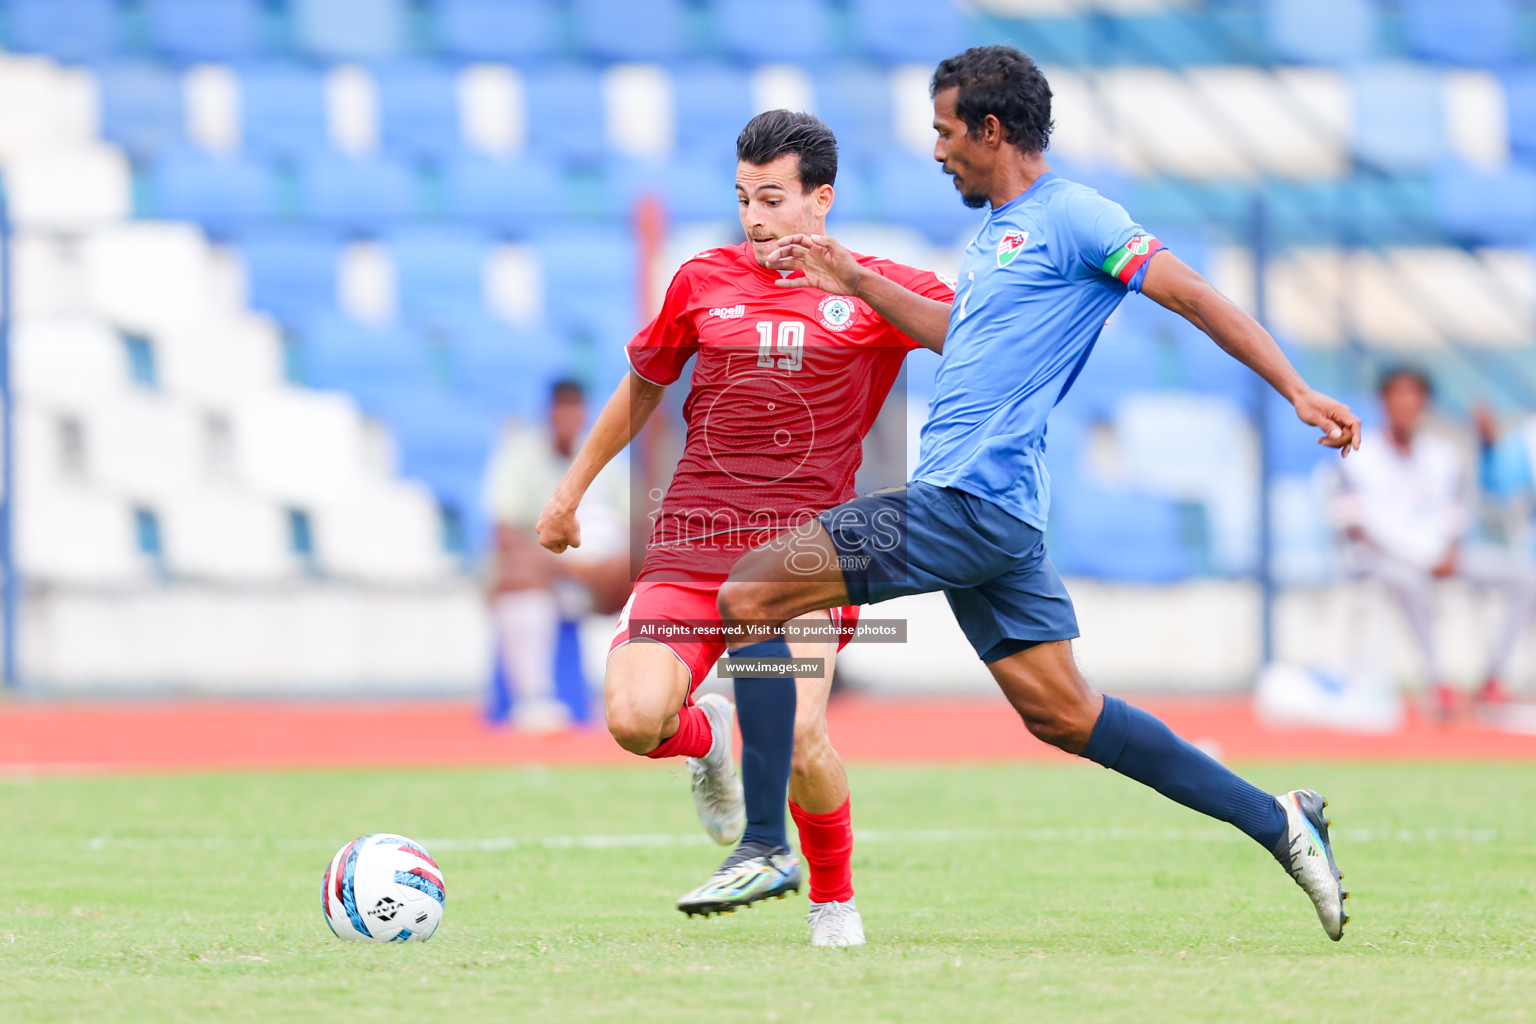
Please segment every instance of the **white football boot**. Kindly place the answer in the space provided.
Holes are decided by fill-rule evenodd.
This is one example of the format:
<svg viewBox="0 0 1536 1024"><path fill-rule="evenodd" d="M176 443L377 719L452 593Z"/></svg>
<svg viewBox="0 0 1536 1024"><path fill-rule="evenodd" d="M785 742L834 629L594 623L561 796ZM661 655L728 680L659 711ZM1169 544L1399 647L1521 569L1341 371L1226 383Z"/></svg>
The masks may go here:
<svg viewBox="0 0 1536 1024"><path fill-rule="evenodd" d="M861 916L854 899L840 902L811 903L806 919L811 928L811 942L812 946L839 947L863 945L866 941Z"/></svg>
<svg viewBox="0 0 1536 1024"><path fill-rule="evenodd" d="M1339 941L1349 920L1343 905L1349 894L1342 889L1343 874L1338 871L1329 842L1328 826L1332 823L1322 815L1327 803L1315 790L1294 790L1277 797L1287 816L1287 829L1273 851L1275 857L1313 901L1322 926L1331 940Z"/></svg>
<svg viewBox="0 0 1536 1024"><path fill-rule="evenodd" d="M735 766L733 751L733 704L722 695L709 693L697 701L697 706L709 718L713 740L710 751L702 758L689 757L687 762L692 778L692 791L698 815L706 833L720 845L733 845L740 839L745 829L746 815L743 790Z"/></svg>

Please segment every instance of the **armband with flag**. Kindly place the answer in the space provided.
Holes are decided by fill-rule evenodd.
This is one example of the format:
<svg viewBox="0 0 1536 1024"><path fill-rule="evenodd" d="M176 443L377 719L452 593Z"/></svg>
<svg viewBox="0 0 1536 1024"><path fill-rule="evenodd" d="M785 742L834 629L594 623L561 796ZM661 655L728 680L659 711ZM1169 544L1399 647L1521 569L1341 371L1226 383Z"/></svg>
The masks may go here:
<svg viewBox="0 0 1536 1024"><path fill-rule="evenodd" d="M1107 275L1115 278L1128 285L1135 275L1152 255L1166 247L1151 234L1139 233L1130 238L1124 245L1113 250L1103 262L1100 269Z"/></svg>

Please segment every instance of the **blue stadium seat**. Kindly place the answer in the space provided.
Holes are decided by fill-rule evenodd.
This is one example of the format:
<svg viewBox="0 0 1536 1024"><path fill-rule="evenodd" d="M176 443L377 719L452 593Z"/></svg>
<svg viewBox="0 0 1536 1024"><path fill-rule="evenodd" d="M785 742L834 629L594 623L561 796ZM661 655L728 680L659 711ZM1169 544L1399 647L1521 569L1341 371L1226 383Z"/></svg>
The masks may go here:
<svg viewBox="0 0 1536 1024"><path fill-rule="evenodd" d="M877 219L870 171L867 163L858 160L840 159L837 177L834 183L834 204L828 216L829 225L836 225L863 222Z"/></svg>
<svg viewBox="0 0 1536 1024"><path fill-rule="evenodd" d="M490 248L485 236L469 230L446 227L416 227L398 230L385 237L384 242L394 262L398 312L407 321L419 323L432 322L483 306L485 299L485 274Z"/></svg>
<svg viewBox="0 0 1536 1024"><path fill-rule="evenodd" d="M1266 32L1271 52L1279 60L1318 64L1345 64L1370 59L1378 53L1377 13L1372 0L1268 0L1266 11Z"/></svg>
<svg viewBox="0 0 1536 1024"><path fill-rule="evenodd" d="M842 50L827 0L775 0L770 17L766 15L761 0L711 0L710 4L719 45L728 55L754 62L777 62L810 63L839 56Z"/></svg>
<svg viewBox="0 0 1536 1024"><path fill-rule="evenodd" d="M1087 362L1060 405L1068 414L1089 421L1111 419L1121 398L1133 391L1155 390L1175 383L1177 365L1165 358L1166 348L1143 326L1153 313L1150 300L1133 297L1125 301L1111 319Z"/></svg>
<svg viewBox="0 0 1536 1024"><path fill-rule="evenodd" d="M1084 479L1068 477L1053 482L1051 557L1062 573L1142 584L1174 583L1189 578L1199 570L1201 559L1186 541L1184 516L1179 502L1144 494L1107 489Z"/></svg>
<svg viewBox="0 0 1536 1024"><path fill-rule="evenodd" d="M605 108L600 76L592 69L577 64L529 70L525 76L528 151L535 160L597 160L605 150Z"/></svg>
<svg viewBox="0 0 1536 1024"><path fill-rule="evenodd" d="M405 329L364 325L337 315L324 315L310 319L300 328L302 374L304 382L314 388L346 391L354 395L365 411L371 413L388 405L395 393L406 390L418 390L432 386L436 377L430 348L422 337Z"/></svg>
<svg viewBox="0 0 1536 1024"><path fill-rule="evenodd" d="M1529 163L1536 163L1536 67L1528 67L1504 76L1503 80L1507 111L1507 121L1510 147L1513 155Z"/></svg>
<svg viewBox="0 0 1536 1024"><path fill-rule="evenodd" d="M886 62L931 64L965 50L966 20L954 0L852 0L849 4L854 36L869 56Z"/></svg>
<svg viewBox="0 0 1536 1024"><path fill-rule="evenodd" d="M615 217L628 218L642 195L651 195L661 201L669 222L732 221L736 213L734 181L734 160L728 163L714 154L692 157L680 153L672 162L654 162L615 158L607 166L608 187L604 191L614 204L611 212Z"/></svg>
<svg viewBox="0 0 1536 1024"><path fill-rule="evenodd" d="M280 63L259 63L239 68L243 145L247 151L261 156L293 159L329 149L324 76L320 71L300 64Z"/></svg>
<svg viewBox="0 0 1536 1024"><path fill-rule="evenodd" d="M1106 21L1110 37L1101 44L1108 56L1100 59L1104 63L1138 65L1154 65L1178 68L1236 63L1226 31L1215 28L1208 19L1198 14L1172 11L1164 14L1119 17ZM1249 62L1263 55L1250 47Z"/></svg>
<svg viewBox="0 0 1536 1024"><path fill-rule="evenodd" d="M260 0L146 0L145 11L149 41L152 48L163 56L179 61L229 61L249 57L262 47L262 13Z"/></svg>
<svg viewBox="0 0 1536 1024"><path fill-rule="evenodd" d="M289 324L334 311L337 303L340 244L327 234L287 228L248 231L236 239L236 249L244 265L247 291L251 306Z"/></svg>
<svg viewBox="0 0 1536 1024"><path fill-rule="evenodd" d="M675 102L675 144L679 152L699 153L716 151L725 159L733 159L735 138L755 113L750 78L740 70L718 64L684 64L672 69L673 91Z"/></svg>
<svg viewBox="0 0 1536 1024"><path fill-rule="evenodd" d="M551 56L560 48L560 33L555 4L552 0L437 0L433 5L438 45L447 53L457 57L479 60L518 61Z"/></svg>
<svg viewBox="0 0 1536 1024"><path fill-rule="evenodd" d="M118 9L114 0L8 0L9 32L7 48L18 52L47 54L65 62L88 63L108 58L118 50L119 37Z"/></svg>
<svg viewBox="0 0 1536 1024"><path fill-rule="evenodd" d="M426 62L377 65L372 71L377 90L382 144L387 152L410 159L433 159L455 152L462 146L456 75L448 65Z"/></svg>
<svg viewBox="0 0 1536 1024"><path fill-rule="evenodd" d="M1452 164L1441 167L1434 178L1440 225L1460 241L1476 244L1523 246L1536 236L1536 169L1516 165L1495 169L1483 169Z"/></svg>
<svg viewBox="0 0 1536 1024"><path fill-rule="evenodd" d="M1088 17L1033 17L1007 22L1006 42L1017 46L1042 65L1056 64L1071 67L1078 67L1097 62L1099 42L1094 24Z"/></svg>
<svg viewBox="0 0 1536 1024"><path fill-rule="evenodd" d="M518 233L559 218L564 210L564 180L559 170L547 162L530 159L510 160L460 152L451 156L441 170L444 210L448 218L501 232Z"/></svg>
<svg viewBox="0 0 1536 1024"><path fill-rule="evenodd" d="M221 235L243 226L268 220L277 214L276 179L267 165L237 156L216 156L199 150L179 149L161 156L154 168L155 211L158 217L195 221L213 234Z"/></svg>
<svg viewBox="0 0 1536 1024"><path fill-rule="evenodd" d="M600 59L625 60L669 60L685 52L687 41L687 10L682 0L648 0L644 4L631 0L572 0L572 11L576 45L581 52Z"/></svg>
<svg viewBox="0 0 1536 1024"><path fill-rule="evenodd" d="M298 177L301 211L316 223L344 231L371 233L396 222L408 219L418 212L417 184L411 172L404 166L380 157L369 158L351 157L335 154L324 154L309 159L301 166Z"/></svg>
<svg viewBox="0 0 1536 1024"><path fill-rule="evenodd" d="M981 214L964 206L951 180L932 159L893 151L875 165L873 175L874 212L882 218L922 230L935 242L952 245L963 234L974 231L980 224Z"/></svg>
<svg viewBox="0 0 1536 1024"><path fill-rule="evenodd" d="M1445 153L1442 104L1442 83L1439 75L1429 68L1407 64L1379 64L1360 67L1351 76L1355 100L1355 127L1354 148L1357 156L1366 166L1390 172L1427 169L1439 161Z"/></svg>
<svg viewBox="0 0 1536 1024"><path fill-rule="evenodd" d="M1514 55L1517 36L1515 0L1457 0L1453 4L1440 0L1400 0L1407 46L1413 55L1426 59L1464 65L1497 65L1510 59Z"/></svg>
<svg viewBox="0 0 1536 1024"><path fill-rule="evenodd" d="M106 65L99 70L101 105L101 129L104 139L122 146L135 159L151 158L183 141L185 117L182 84L178 76L163 65L136 62Z"/></svg>
<svg viewBox="0 0 1536 1024"><path fill-rule="evenodd" d="M871 67L846 65L820 71L813 76L817 114L836 134L841 155L857 159L877 159L891 150L893 144L893 110L890 76Z"/></svg>
<svg viewBox="0 0 1536 1024"><path fill-rule="evenodd" d="M394 56L403 50L406 42L408 13L406 0L290 0L294 36L300 51L325 59L368 59Z"/></svg>
<svg viewBox="0 0 1536 1024"><path fill-rule="evenodd" d="M516 415L527 419L541 414L552 381L571 373L569 354L559 337L526 331L484 314L454 317L443 326L452 390L475 407L500 415Z"/></svg>
<svg viewBox="0 0 1536 1024"><path fill-rule="evenodd" d="M638 258L635 241L628 230L594 228L570 228L545 234L534 240L542 264L546 316L551 324L566 330L590 334L607 341L626 340L638 317Z"/></svg>

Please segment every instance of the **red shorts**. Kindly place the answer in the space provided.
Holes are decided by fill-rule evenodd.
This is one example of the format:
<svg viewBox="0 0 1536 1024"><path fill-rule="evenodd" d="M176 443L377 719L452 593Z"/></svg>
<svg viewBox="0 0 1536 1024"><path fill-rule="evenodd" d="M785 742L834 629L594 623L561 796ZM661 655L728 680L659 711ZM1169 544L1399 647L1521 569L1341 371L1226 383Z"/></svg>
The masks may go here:
<svg viewBox="0 0 1536 1024"><path fill-rule="evenodd" d="M719 583L642 582L636 585L621 613L610 647L610 653L628 642L650 640L666 646L684 663L690 673L689 700L726 649L725 640L688 635L707 632L706 625L720 623L716 601ZM857 605L831 609L828 613L833 623L844 628L857 626L859 614ZM643 635L652 625L675 624L682 635L669 637ZM840 634L838 649L845 647L851 633Z"/></svg>

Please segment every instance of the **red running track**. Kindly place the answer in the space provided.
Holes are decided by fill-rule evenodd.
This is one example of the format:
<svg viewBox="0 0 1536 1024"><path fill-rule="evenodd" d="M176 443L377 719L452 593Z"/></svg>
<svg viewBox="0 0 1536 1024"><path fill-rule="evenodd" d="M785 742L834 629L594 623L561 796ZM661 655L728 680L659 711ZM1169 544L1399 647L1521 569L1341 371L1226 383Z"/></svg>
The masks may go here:
<svg viewBox="0 0 1536 1024"><path fill-rule="evenodd" d="M90 772L352 767L485 766L507 764L638 764L597 727L554 736L530 736L484 724L470 702L307 702L208 700L0 702L0 772ZM1426 760L1536 760L1536 736L1510 734L1465 723L1430 725L1416 722L1391 735L1356 735L1316 729L1274 729L1257 722L1245 697L1147 699L1140 702L1188 739L1210 746L1225 759ZM835 702L829 714L833 742L846 759L861 761L935 762L1044 760L1067 757L1031 738L1001 698L886 699L852 695Z"/></svg>

